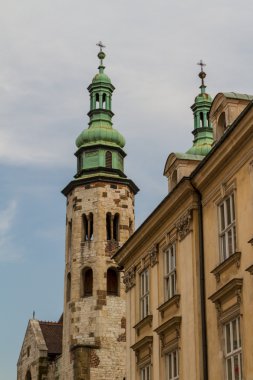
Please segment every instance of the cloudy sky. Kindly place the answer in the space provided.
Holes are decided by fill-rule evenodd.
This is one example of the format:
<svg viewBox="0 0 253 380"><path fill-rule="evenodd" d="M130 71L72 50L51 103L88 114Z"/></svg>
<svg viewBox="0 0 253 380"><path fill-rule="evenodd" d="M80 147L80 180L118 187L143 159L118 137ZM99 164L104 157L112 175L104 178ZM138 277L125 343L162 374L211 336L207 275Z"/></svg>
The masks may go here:
<svg viewBox="0 0 253 380"><path fill-rule="evenodd" d="M1 300L0 327L0 379L11 380L16 379L16 364L27 324L35 309L37 319L48 320L57 320L62 312L63 295L65 199L60 192L75 174L75 139L82 129L87 127L89 102L87 88L97 69L98 64L96 43L101 39L106 45L106 70L116 88L113 98L114 126L125 136L127 143L126 173L141 188L136 200L137 226L141 223L166 194L168 184L162 174L165 161L171 151L185 151L191 146L193 123L190 107L199 90L198 67L196 63L202 58L206 63L208 92L213 96L220 91L234 91L253 94L253 52L252 47L253 25L253 0L213 0L208 2L201 0L92 0L0 0L0 164L0 278Z"/></svg>

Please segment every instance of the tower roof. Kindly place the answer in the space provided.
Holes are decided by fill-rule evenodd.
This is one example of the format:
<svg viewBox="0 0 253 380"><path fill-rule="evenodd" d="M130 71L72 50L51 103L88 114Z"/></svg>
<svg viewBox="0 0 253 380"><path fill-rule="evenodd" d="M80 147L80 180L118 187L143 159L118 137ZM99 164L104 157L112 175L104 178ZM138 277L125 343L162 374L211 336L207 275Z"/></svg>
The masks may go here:
<svg viewBox="0 0 253 380"><path fill-rule="evenodd" d="M205 156L211 150L213 142L213 132L211 124L209 120L209 113L212 103L212 99L210 95L206 91L206 86L204 81L206 77L206 73L202 70L205 65L202 60L197 64L201 66L201 68L199 75L201 82L200 88L201 92L196 96L195 101L191 108L193 112L194 116L194 129L192 133L194 134L193 146L186 152L187 154Z"/></svg>

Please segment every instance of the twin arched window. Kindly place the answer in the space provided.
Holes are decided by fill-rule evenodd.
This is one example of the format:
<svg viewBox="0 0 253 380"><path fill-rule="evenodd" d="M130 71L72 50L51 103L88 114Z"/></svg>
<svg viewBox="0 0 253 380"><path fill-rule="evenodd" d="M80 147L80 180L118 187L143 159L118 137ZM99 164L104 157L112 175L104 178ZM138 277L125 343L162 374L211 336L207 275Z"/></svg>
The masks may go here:
<svg viewBox="0 0 253 380"><path fill-rule="evenodd" d="M91 213L87 214L89 215L83 214L82 217L82 241L89 241L93 240L93 214Z"/></svg>
<svg viewBox="0 0 253 380"><path fill-rule="evenodd" d="M81 276L81 296L84 297L91 297L93 294L93 272L91 268L90 267L86 267L82 269ZM119 275L116 269L114 268L109 268L107 271L107 295L110 296L118 296L119 294Z"/></svg>
<svg viewBox="0 0 253 380"><path fill-rule="evenodd" d="M112 240L119 241L119 214L117 213L114 215L112 215L109 211L106 215L106 230L107 240Z"/></svg>

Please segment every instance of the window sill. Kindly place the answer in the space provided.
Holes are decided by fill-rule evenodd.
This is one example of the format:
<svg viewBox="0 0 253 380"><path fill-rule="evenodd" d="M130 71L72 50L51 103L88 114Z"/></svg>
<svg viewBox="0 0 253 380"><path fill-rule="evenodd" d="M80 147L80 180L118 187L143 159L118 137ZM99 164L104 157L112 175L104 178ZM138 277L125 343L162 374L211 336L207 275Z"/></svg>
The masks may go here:
<svg viewBox="0 0 253 380"><path fill-rule="evenodd" d="M180 302L180 296L179 294L175 294L175 295L159 306L157 309L161 314L162 318L164 316L164 312L168 309L175 305L176 305L177 308L179 308Z"/></svg>
<svg viewBox="0 0 253 380"><path fill-rule="evenodd" d="M148 315L140 321L134 326L132 327L136 330L137 334L138 336L140 332L140 331L144 326L149 325L151 328L152 326L152 321L153 317L152 315Z"/></svg>
<svg viewBox="0 0 253 380"><path fill-rule="evenodd" d="M222 273L229 269L234 265L235 265L237 269L240 267L241 252L236 252L230 256L225 260L223 261L211 271L215 276L217 282L220 282L220 278Z"/></svg>

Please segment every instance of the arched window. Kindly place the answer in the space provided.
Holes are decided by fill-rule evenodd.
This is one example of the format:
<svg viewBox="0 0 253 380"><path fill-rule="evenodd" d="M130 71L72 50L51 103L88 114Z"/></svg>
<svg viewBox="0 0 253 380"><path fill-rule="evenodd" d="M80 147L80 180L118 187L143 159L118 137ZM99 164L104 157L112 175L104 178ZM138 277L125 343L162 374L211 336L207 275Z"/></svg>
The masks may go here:
<svg viewBox="0 0 253 380"><path fill-rule="evenodd" d="M95 96L96 104L95 105L95 109L99 109L99 95L98 92Z"/></svg>
<svg viewBox="0 0 253 380"><path fill-rule="evenodd" d="M25 380L32 380L31 373L29 369L26 374Z"/></svg>
<svg viewBox="0 0 253 380"><path fill-rule="evenodd" d="M83 214L82 217L82 241L87 241L88 239L88 220L86 214Z"/></svg>
<svg viewBox="0 0 253 380"><path fill-rule="evenodd" d="M112 168L112 153L109 151L107 151L105 155L105 164L106 168Z"/></svg>
<svg viewBox="0 0 253 380"><path fill-rule="evenodd" d="M82 277L81 275L82 281L82 296L84 297L88 297L92 296L93 292L93 272L91 268L84 268L82 271Z"/></svg>
<svg viewBox="0 0 253 380"><path fill-rule="evenodd" d="M119 241L119 215L118 213L114 215L113 222L113 238L115 241Z"/></svg>
<svg viewBox="0 0 253 380"><path fill-rule="evenodd" d="M107 271L107 295L119 296L118 281L118 272L113 268L109 268Z"/></svg>
<svg viewBox="0 0 253 380"><path fill-rule="evenodd" d="M111 240L112 238L112 226L111 219L112 221L112 216L110 212L109 211L106 215L106 232L107 240Z"/></svg>
<svg viewBox="0 0 253 380"><path fill-rule="evenodd" d="M102 97L102 108L105 109L106 109L106 94L103 94Z"/></svg>
<svg viewBox="0 0 253 380"><path fill-rule="evenodd" d="M66 302L69 302L71 297L71 275L69 272L67 276L66 292Z"/></svg>
<svg viewBox="0 0 253 380"><path fill-rule="evenodd" d="M226 123L225 112L222 112L218 120L217 128L216 133L216 138L218 139L224 134L226 127Z"/></svg>
<svg viewBox="0 0 253 380"><path fill-rule="evenodd" d="M88 240L93 240L93 213L89 213L89 219L88 217L89 225L89 229Z"/></svg>
<svg viewBox="0 0 253 380"><path fill-rule="evenodd" d="M82 241L88 241L93 240L93 214L91 213L90 212L88 216L85 214L82 215Z"/></svg>

